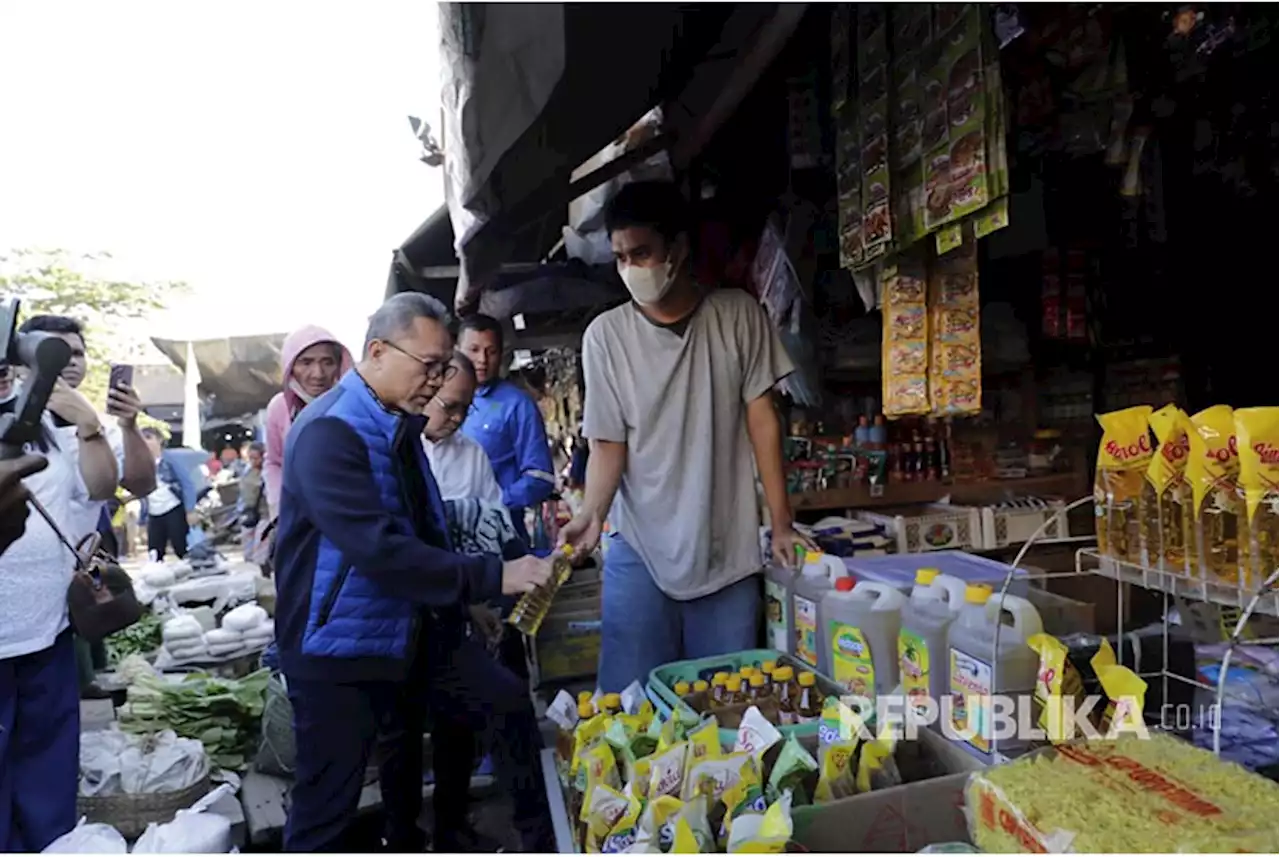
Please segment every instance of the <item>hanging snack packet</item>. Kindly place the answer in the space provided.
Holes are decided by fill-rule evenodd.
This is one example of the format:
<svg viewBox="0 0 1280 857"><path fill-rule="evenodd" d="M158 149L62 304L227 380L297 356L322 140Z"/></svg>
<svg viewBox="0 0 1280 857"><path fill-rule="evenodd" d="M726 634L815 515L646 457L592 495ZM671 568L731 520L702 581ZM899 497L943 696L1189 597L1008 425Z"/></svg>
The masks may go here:
<svg viewBox="0 0 1280 857"><path fill-rule="evenodd" d="M1190 444L1188 433L1190 424L1185 414L1174 405L1168 405L1151 414L1149 422L1156 439L1157 448L1148 465L1139 501L1141 563L1147 567L1182 571L1185 567L1185 550L1183 542L1182 508L1186 501L1185 473Z"/></svg>
<svg viewBox="0 0 1280 857"><path fill-rule="evenodd" d="M604 841L627 810L629 803L626 797L609 786L597 784L590 791L581 811L581 821L585 822L584 850L591 852L600 852Z"/></svg>
<svg viewBox="0 0 1280 857"><path fill-rule="evenodd" d="M1103 431L1098 453L1094 487L1095 525L1099 552L1116 559L1136 564L1141 562L1139 517L1137 506L1147 468L1153 453L1148 423L1152 409L1148 406L1140 406L1096 416Z"/></svg>
<svg viewBox="0 0 1280 857"><path fill-rule="evenodd" d="M648 793L648 799L652 802L663 796L674 796L680 793L684 781L685 767L688 745L682 741L650 757L650 771Z"/></svg>
<svg viewBox="0 0 1280 857"><path fill-rule="evenodd" d="M853 795L856 790L853 763L859 742L855 739L851 741L837 741L827 744L821 753L819 778L814 797L814 803L822 803Z"/></svg>
<svg viewBox="0 0 1280 857"><path fill-rule="evenodd" d="M720 743L718 722L715 716L710 716L703 723L688 734L688 742L690 747L688 764L691 766L705 759L716 759L722 756L722 748Z"/></svg>
<svg viewBox="0 0 1280 857"><path fill-rule="evenodd" d="M775 854L784 852L793 835L793 823L791 817L791 794L787 792L761 815L745 815L736 819L731 826L727 849L728 853L752 853Z"/></svg>
<svg viewBox="0 0 1280 857"><path fill-rule="evenodd" d="M1256 407L1236 410L1234 416L1240 464L1240 485L1244 495L1245 515L1240 523L1238 534L1241 584L1251 590L1257 589L1280 564L1277 541L1280 531L1280 407Z"/></svg>
<svg viewBox="0 0 1280 857"><path fill-rule="evenodd" d="M1186 573L1193 577L1237 585L1239 572L1236 528L1245 508L1236 486L1240 470L1234 416L1230 407L1219 405L1204 410L1191 417L1190 449L1186 473L1192 504L1184 510L1184 533L1187 557Z"/></svg>
<svg viewBox="0 0 1280 857"><path fill-rule="evenodd" d="M1040 709L1037 722L1052 744L1058 744L1076 737L1073 713L1080 703L1083 695L1083 682L1078 672L1068 658L1068 647L1055 637L1043 633L1030 636L1027 641L1030 648L1039 655L1040 663L1036 679L1035 697Z"/></svg>
<svg viewBox="0 0 1280 857"><path fill-rule="evenodd" d="M735 752L747 752L760 759L768 749L781 740L782 736L778 729L765 718L757 707L751 706L743 715L738 731L734 749Z"/></svg>
<svg viewBox="0 0 1280 857"><path fill-rule="evenodd" d="M785 791L790 791L792 795L793 805L801 806L810 804L814 786L811 782L811 775L818 770L818 763L802 745L793 733L786 740L770 773L766 793L770 800L776 800Z"/></svg>
<svg viewBox="0 0 1280 857"><path fill-rule="evenodd" d="M619 853L627 850L636 842L639 822L644 806L642 801L635 794L633 788L629 787L623 795L627 798L627 807L602 843L600 849L602 853Z"/></svg>
<svg viewBox="0 0 1280 857"><path fill-rule="evenodd" d="M889 730L883 730L876 739L865 744L859 757L856 778L856 786L858 791L863 793L891 787L902 784L902 777L894 757L897 743L896 739Z"/></svg>

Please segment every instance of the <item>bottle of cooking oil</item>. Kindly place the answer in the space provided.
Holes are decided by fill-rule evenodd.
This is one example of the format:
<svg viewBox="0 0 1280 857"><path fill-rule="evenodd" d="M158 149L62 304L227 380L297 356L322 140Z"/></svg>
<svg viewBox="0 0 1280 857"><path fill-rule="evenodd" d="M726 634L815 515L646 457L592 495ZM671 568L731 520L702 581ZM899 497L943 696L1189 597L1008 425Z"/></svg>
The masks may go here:
<svg viewBox="0 0 1280 857"><path fill-rule="evenodd" d="M1280 472L1280 408L1272 406L1239 409L1234 412L1235 425L1240 462L1240 487L1243 492L1245 515L1239 526L1239 545L1241 584L1251 590L1257 589L1280 564L1280 556L1277 551L1277 538L1280 527Z"/></svg>
<svg viewBox="0 0 1280 857"><path fill-rule="evenodd" d="M572 573L570 558L572 554L572 547L566 544L561 553L553 558L551 576L547 583L521 596L507 621L525 635L531 637L535 636L551 607L554 598L560 588L569 578Z"/></svg>
<svg viewBox="0 0 1280 857"><path fill-rule="evenodd" d="M713 675L711 682L710 695L710 708L713 709L721 707L725 705L726 683L729 677L729 672L718 672Z"/></svg>
<svg viewBox="0 0 1280 857"><path fill-rule="evenodd" d="M1183 523L1188 575L1216 583L1223 582L1235 585L1239 584L1238 529L1244 506L1237 484L1240 468L1233 412L1229 406L1219 405L1202 411L1191 418L1190 445L1186 475L1192 502L1184 508Z"/></svg>
<svg viewBox="0 0 1280 857"><path fill-rule="evenodd" d="M816 684L816 675L811 672L805 671L800 673L797 679L799 690L795 711L797 723L802 724L817 722L821 717L823 704L823 700Z"/></svg>
<svg viewBox="0 0 1280 857"><path fill-rule="evenodd" d="M1148 466L1138 502L1141 532L1141 561L1144 567L1181 572L1185 569L1183 514L1186 491L1185 473L1190 445L1188 434L1189 422L1185 414L1174 405L1168 405L1152 413L1149 421L1157 442L1157 449Z"/></svg>
<svg viewBox="0 0 1280 857"><path fill-rule="evenodd" d="M749 687L746 693L747 699L750 703L758 706L772 698L772 690L765 676L760 672L753 672L749 681Z"/></svg>
<svg viewBox="0 0 1280 857"><path fill-rule="evenodd" d="M747 700L743 692L741 675L731 675L726 679L724 688L723 707L730 707L743 703Z"/></svg>
<svg viewBox="0 0 1280 857"><path fill-rule="evenodd" d="M1141 562L1138 500L1152 454L1148 420L1152 410L1149 406L1139 406L1096 416L1104 432L1098 452L1094 486L1095 526L1099 550L1102 554L1123 561L1136 564Z"/></svg>

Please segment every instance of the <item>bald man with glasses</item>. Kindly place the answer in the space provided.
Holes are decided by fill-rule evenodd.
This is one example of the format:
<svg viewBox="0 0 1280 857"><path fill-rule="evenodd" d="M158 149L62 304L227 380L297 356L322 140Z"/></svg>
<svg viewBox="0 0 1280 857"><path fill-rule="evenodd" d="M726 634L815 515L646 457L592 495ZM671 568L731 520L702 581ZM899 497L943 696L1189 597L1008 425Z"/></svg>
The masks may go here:
<svg viewBox="0 0 1280 857"><path fill-rule="evenodd" d="M459 430L471 410L477 386L477 376L473 365L467 356L455 352L449 367L452 373L423 412L428 419L423 434L423 446L445 501L470 498L498 505L502 505L502 492L487 454L481 445Z"/></svg>

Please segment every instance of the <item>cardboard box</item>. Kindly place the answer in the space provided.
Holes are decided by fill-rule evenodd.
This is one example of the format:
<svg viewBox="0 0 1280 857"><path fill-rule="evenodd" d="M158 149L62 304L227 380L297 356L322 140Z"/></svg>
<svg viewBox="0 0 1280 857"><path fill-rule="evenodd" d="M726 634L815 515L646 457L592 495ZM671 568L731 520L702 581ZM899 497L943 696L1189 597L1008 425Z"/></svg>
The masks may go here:
<svg viewBox="0 0 1280 857"><path fill-rule="evenodd" d="M814 852L900 852L913 853L930 844L968 841L968 830L964 812L964 787L971 772L984 768L981 762L931 730L922 730L918 741L900 743L896 757L906 782L901 786L863 794L823 804L797 808L793 813L795 842Z"/></svg>

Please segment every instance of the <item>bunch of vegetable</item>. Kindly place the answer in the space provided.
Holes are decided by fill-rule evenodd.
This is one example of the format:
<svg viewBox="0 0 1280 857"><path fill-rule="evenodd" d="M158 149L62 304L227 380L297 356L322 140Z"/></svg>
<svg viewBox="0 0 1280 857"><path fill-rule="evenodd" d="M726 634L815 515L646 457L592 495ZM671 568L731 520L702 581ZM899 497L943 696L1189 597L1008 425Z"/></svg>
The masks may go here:
<svg viewBox="0 0 1280 857"><path fill-rule="evenodd" d="M142 675L129 687L127 704L120 711L119 723L124 730L141 733L172 729L177 735L201 741L214 765L229 770L242 770L255 750L270 671L260 670L239 680L225 679L203 673L190 673L175 683L154 675Z"/></svg>
<svg viewBox="0 0 1280 857"><path fill-rule="evenodd" d="M109 665L115 667L129 655L140 655L144 656L154 653L161 647L162 641L161 633L162 620L153 613L147 612L134 624L106 638L105 642Z"/></svg>

